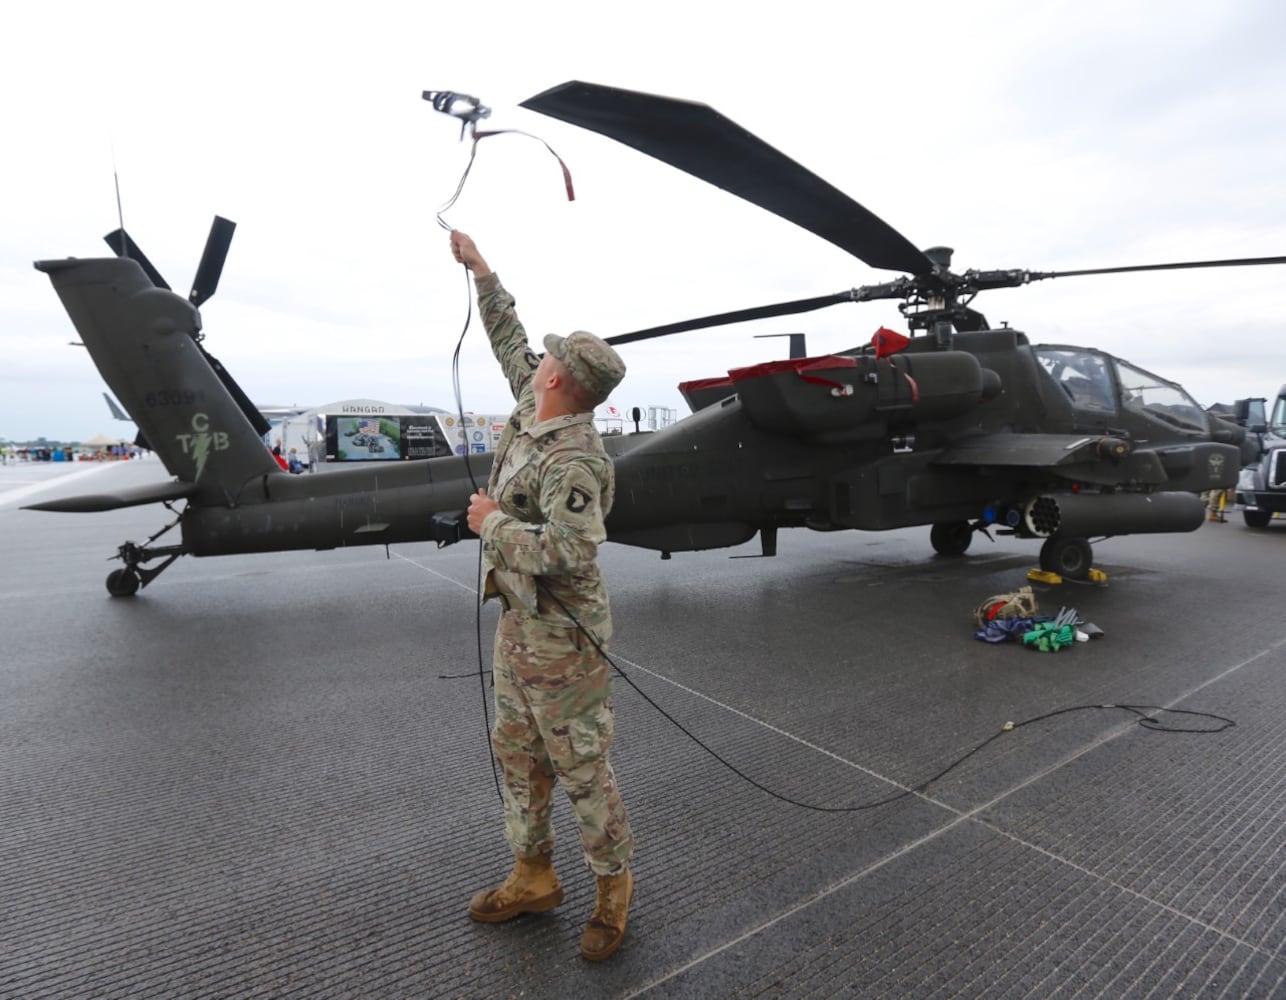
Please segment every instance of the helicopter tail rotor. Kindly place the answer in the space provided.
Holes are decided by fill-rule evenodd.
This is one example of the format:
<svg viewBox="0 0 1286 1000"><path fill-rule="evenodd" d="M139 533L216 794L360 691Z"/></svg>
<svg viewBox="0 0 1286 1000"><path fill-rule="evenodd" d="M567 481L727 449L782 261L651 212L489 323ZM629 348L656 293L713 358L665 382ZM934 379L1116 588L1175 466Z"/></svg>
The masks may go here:
<svg viewBox="0 0 1286 1000"><path fill-rule="evenodd" d="M217 289L236 226L234 221L215 215L187 300L198 309L211 298ZM203 335L199 330L193 335L196 345L258 433L262 435L269 433L271 426L221 363L206 351L201 342ZM122 227L106 235L104 239L117 255L136 261L156 287L171 290L170 286Z"/></svg>
<svg viewBox="0 0 1286 1000"><path fill-rule="evenodd" d="M156 287L170 290L170 286L164 279L133 240L122 227L106 235L104 240L117 256L134 260L138 263L148 277Z"/></svg>
<svg viewBox="0 0 1286 1000"><path fill-rule="evenodd" d="M237 223L215 215L188 297L189 302L198 308L212 296L217 288ZM105 242L118 256L136 261L156 287L171 290L169 285L135 242L122 227L104 236Z"/></svg>
<svg viewBox="0 0 1286 1000"><path fill-rule="evenodd" d="M207 240L189 295L189 301L198 308L213 295L217 288L236 226L234 222L215 215Z"/></svg>

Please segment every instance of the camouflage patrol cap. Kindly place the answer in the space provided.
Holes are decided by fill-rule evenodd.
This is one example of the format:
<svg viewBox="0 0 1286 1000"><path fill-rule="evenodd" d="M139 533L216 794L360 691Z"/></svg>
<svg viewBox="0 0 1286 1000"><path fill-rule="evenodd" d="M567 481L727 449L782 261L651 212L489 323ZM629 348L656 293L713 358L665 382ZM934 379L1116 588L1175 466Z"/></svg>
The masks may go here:
<svg viewBox="0 0 1286 1000"><path fill-rule="evenodd" d="M606 341L586 331L576 331L565 337L550 333L544 337L544 345L547 351L565 365L575 380L600 403L607 399L611 392L623 379L625 372L625 364L618 354Z"/></svg>

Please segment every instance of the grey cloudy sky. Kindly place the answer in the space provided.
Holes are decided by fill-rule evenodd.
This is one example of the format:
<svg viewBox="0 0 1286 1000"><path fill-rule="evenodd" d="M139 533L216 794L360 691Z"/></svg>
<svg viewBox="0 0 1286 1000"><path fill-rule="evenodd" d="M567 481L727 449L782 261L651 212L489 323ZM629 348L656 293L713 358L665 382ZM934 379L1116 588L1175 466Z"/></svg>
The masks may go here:
<svg viewBox="0 0 1286 1000"><path fill-rule="evenodd" d="M706 102L846 192L921 246L953 245L956 267L1050 269L1286 254L1286 55L1286 7L1271 0L861 3L436 4L126 3L28 4L8 11L0 58L7 154L0 161L0 438L79 438L127 429L109 419L99 379L45 277L30 266L35 259L106 254L101 237L118 225L112 170L119 175L125 225L176 290L187 290L214 213L239 223L219 292L203 309L208 347L259 403L319 403L353 396L453 407L450 359L467 313L466 281L434 216L455 188L469 152L456 123L433 112L420 91L445 88L475 94L494 109L488 127L524 129L551 143L572 171L578 199L566 202L557 165L538 142L510 135L486 140L450 223L472 234L511 290L531 334L586 327L605 336L697 315L832 292L889 278L793 225L609 140L517 108L520 100L575 78ZM974 305L1042 341L1101 347L1184 384L1204 404L1273 391L1286 379L1286 267L1058 280L981 296ZM753 340L755 334L806 330L811 354L853 347L881 325L906 330L891 302L685 335L625 348L629 374L613 403L683 407L676 383L786 354L785 341ZM462 347L463 406L473 411L508 410L510 399L477 327Z"/></svg>

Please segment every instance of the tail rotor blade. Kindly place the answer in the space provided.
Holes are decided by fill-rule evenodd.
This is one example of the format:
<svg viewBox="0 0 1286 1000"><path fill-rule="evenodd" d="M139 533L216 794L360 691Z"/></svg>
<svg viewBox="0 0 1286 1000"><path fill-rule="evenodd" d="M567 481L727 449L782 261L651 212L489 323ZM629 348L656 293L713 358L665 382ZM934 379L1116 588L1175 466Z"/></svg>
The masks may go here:
<svg viewBox="0 0 1286 1000"><path fill-rule="evenodd" d="M236 224L228 219L215 216L188 300L198 308L215 293L228 252Z"/></svg>
<svg viewBox="0 0 1286 1000"><path fill-rule="evenodd" d="M131 259L137 262L151 281L157 287L169 290L170 286L163 278L124 229L117 229L105 236L104 240L118 257Z"/></svg>
<svg viewBox="0 0 1286 1000"><path fill-rule="evenodd" d="M227 370L218 360L198 344L199 348L219 379L223 383L251 424L260 435L267 435L272 427Z"/></svg>

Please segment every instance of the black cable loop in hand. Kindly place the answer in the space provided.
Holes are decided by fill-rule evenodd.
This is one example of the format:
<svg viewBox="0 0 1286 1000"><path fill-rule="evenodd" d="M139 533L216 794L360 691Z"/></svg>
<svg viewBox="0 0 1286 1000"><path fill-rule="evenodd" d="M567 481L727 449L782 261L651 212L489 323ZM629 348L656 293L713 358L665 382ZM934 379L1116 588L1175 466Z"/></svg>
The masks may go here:
<svg viewBox="0 0 1286 1000"><path fill-rule="evenodd" d="M489 714L486 678L488 671L484 668L481 623L481 599L475 606L475 626L478 660L478 668L488 751L494 781L498 797L503 805L503 797L494 749L491 742L491 724ZM470 285L468 268L464 267L467 306L466 319L452 356L452 383L461 432L465 427L459 368L461 351L464 338L472 319L472 290ZM478 492L478 485L471 466L468 442L466 435L463 454L466 472L474 492ZM482 566L482 544L479 538L476 578L480 581L477 591L481 592Z"/></svg>
<svg viewBox="0 0 1286 1000"><path fill-rule="evenodd" d="M451 197L437 209L436 220L439 227L449 232L455 228L445 220L444 213L455 205L461 194L475 162L479 140L500 135L516 135L532 139L541 143L550 154L557 160L562 173L568 200L574 200L574 192L571 174L565 163L549 143L537 136L517 129L509 129L478 132L474 121L466 123L472 140L469 157L455 190Z"/></svg>
<svg viewBox="0 0 1286 1000"><path fill-rule="evenodd" d="M460 431L463 436L463 453L466 472L474 493L479 492L479 485L473 473L470 458L470 449L462 399L459 370L460 357L464 338L472 319L472 291L469 279L469 268L464 265L467 308L466 319L452 356L452 380ZM453 233L455 228L445 220L444 213L452 207L460 197L476 158L478 140L488 135L500 134L495 132L478 135L476 128L476 119L466 119L472 140L469 157L455 190L449 199L436 210L436 221L440 228ZM482 688L485 725L487 729L487 746L498 797L503 801L495 755L490 736L491 725L487 706L486 677L487 672L483 666L481 630L481 595L475 613L478 655L478 675ZM569 200L573 197L570 174L562 160L547 143L527 133L510 130L518 134L538 139L558 161L564 174ZM443 91L432 98L435 110L448 112L450 104L458 95ZM479 596L482 591L483 543L479 537L477 578Z"/></svg>
<svg viewBox="0 0 1286 1000"><path fill-rule="evenodd" d="M451 197L437 209L436 218L439 227L449 232L455 229L443 218L443 213L452 208L460 196L473 165L476 157L478 139L474 136L468 160L459 180L457 187Z"/></svg>

